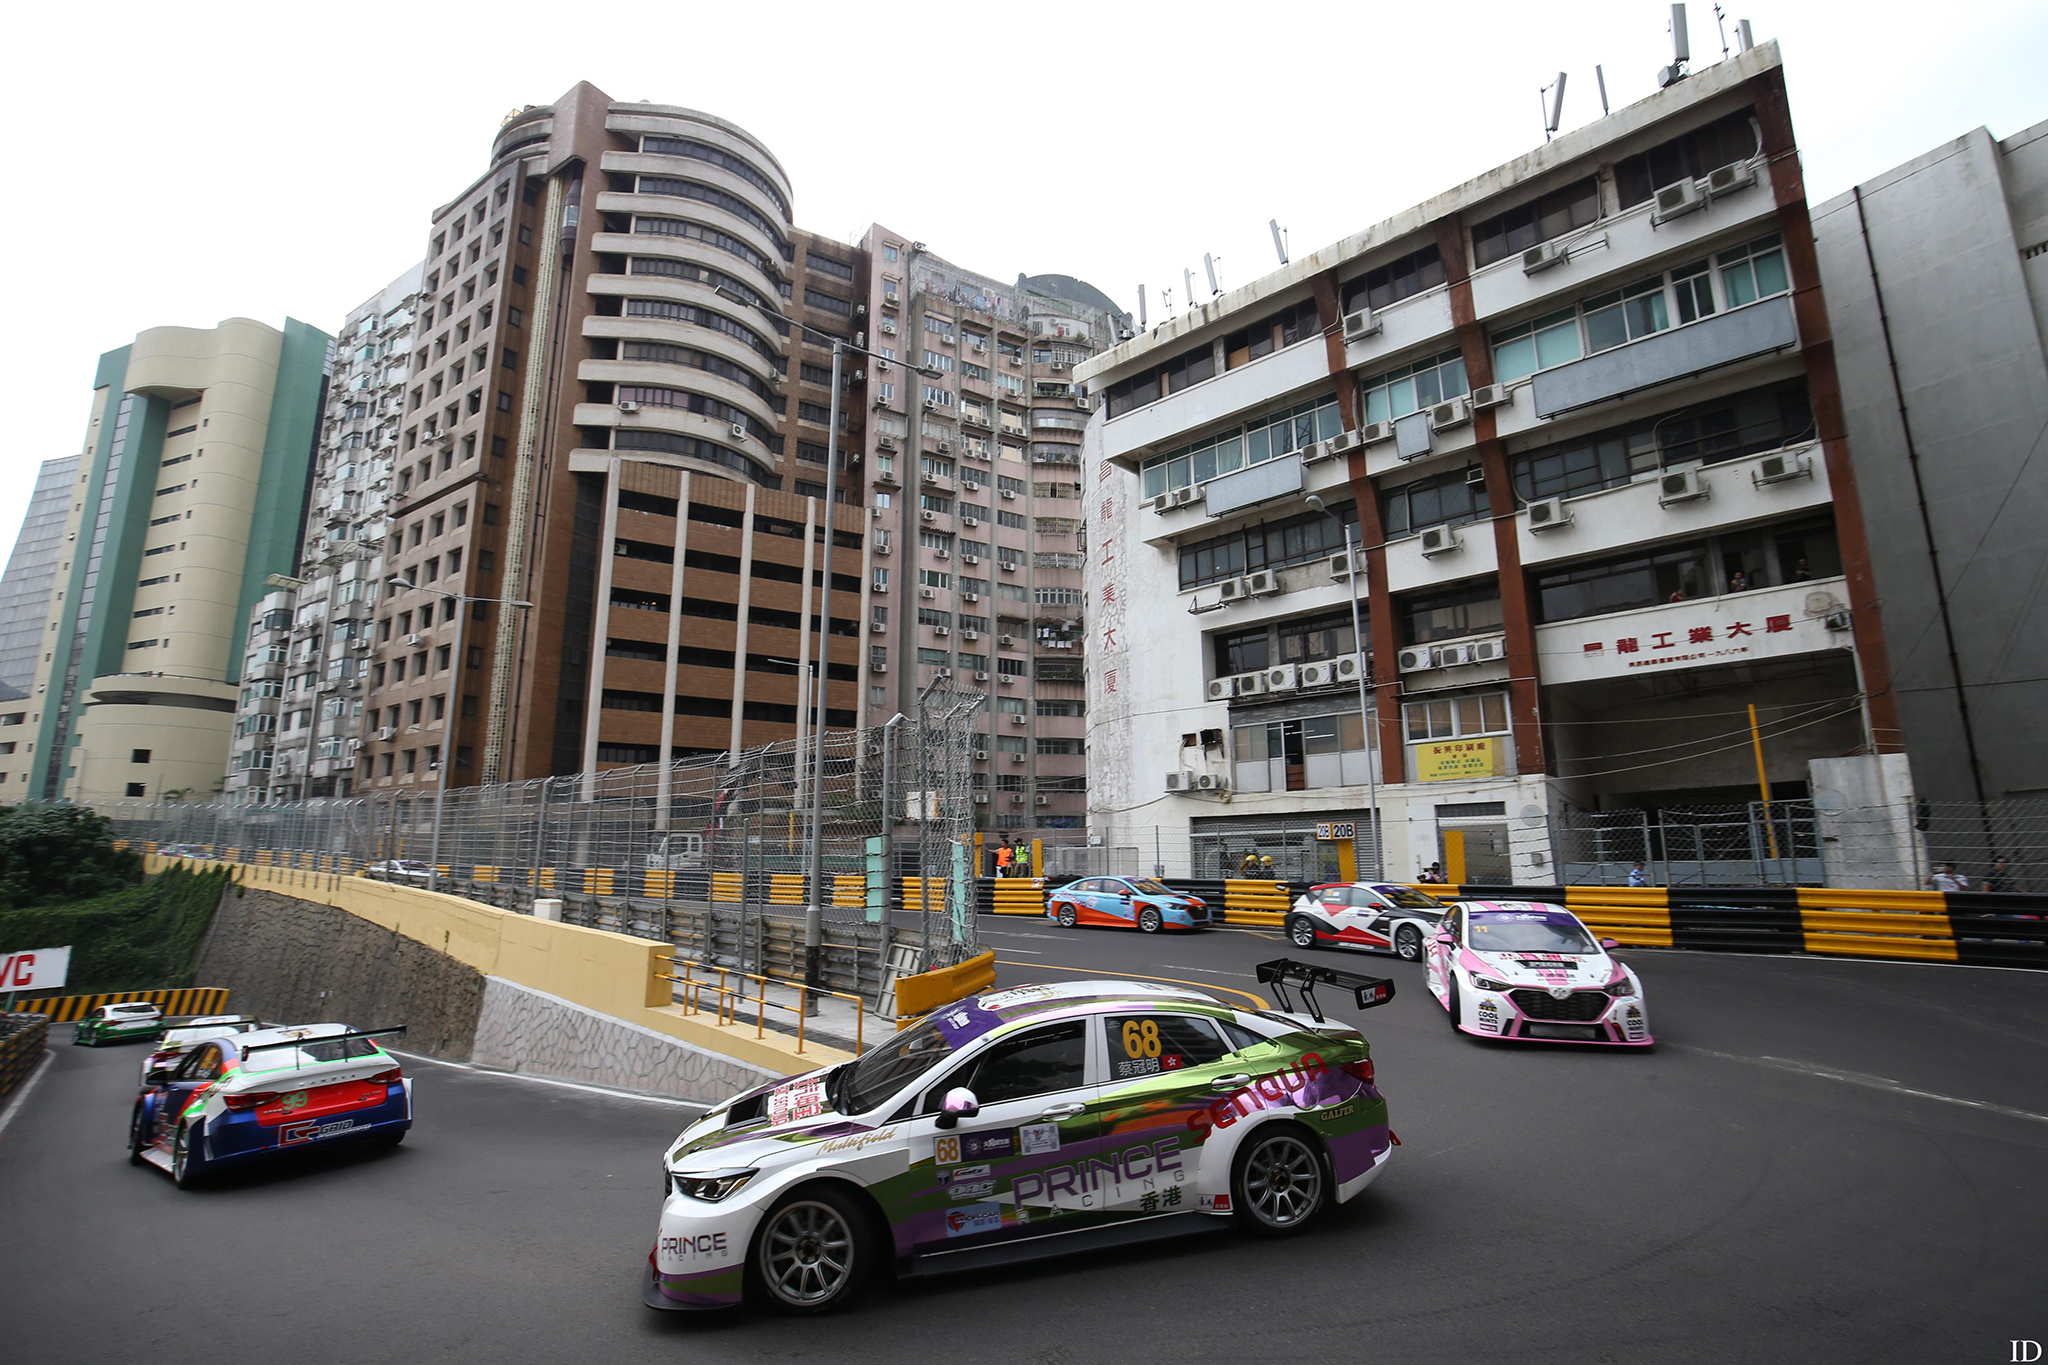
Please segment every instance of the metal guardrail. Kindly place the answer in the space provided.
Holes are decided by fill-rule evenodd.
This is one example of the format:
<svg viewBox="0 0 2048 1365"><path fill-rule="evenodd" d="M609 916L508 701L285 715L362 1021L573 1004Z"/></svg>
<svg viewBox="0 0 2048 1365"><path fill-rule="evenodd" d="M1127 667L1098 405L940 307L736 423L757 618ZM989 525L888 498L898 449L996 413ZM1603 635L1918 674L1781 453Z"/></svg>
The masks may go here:
<svg viewBox="0 0 2048 1365"><path fill-rule="evenodd" d="M802 1055L806 1041L806 1023L812 994L851 1001L855 1013L856 1053L864 1052L864 1001L857 995L806 986L802 981L770 977L688 959L668 959L684 968L684 974L656 973L657 978L682 985L680 1004L687 1014L704 1013L702 995L707 988L714 994L714 1010L717 1026L724 1027L738 1023L737 1008L750 1000L744 987L734 988L727 983L734 978L757 983L758 990L751 998L756 1014L757 1038L764 1036L767 1008L790 1010L797 1015L797 1052ZM770 984L797 991L799 999L796 1005L767 999L766 993ZM716 974L716 980L694 978L692 971L697 968Z"/></svg>

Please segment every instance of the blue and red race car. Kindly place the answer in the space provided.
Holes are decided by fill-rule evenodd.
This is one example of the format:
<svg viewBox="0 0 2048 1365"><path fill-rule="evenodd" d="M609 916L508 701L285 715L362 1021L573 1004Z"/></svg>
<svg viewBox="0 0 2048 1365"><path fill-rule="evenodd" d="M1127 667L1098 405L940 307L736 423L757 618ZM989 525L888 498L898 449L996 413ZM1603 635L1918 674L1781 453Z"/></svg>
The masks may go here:
<svg viewBox="0 0 2048 1365"><path fill-rule="evenodd" d="M181 1188L189 1188L217 1169L259 1158L341 1140L397 1145L411 1126L411 1084L396 1061L374 1039L403 1034L403 1027L361 1032L338 1022L222 1035L195 1045L171 1066L151 1069L132 1110L129 1145L131 1163L154 1165L169 1172Z"/></svg>
<svg viewBox="0 0 2048 1365"><path fill-rule="evenodd" d="M1155 879L1128 877L1092 877L1079 879L1048 894L1047 915L1064 927L1087 926L1134 927L1147 934L1166 929L1191 929L1205 927L1222 919L1200 898L1177 892Z"/></svg>

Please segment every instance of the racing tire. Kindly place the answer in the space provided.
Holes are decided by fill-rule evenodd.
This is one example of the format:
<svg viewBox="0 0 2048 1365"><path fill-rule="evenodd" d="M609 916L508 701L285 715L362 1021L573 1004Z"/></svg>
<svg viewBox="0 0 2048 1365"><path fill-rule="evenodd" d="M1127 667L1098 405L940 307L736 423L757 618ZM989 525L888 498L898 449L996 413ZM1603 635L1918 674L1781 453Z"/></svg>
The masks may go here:
<svg viewBox="0 0 2048 1365"><path fill-rule="evenodd" d="M749 1277L767 1303L779 1312L802 1315L822 1313L843 1306L855 1296L880 1257L867 1215L853 1197L827 1184L801 1188L784 1197L760 1222L748 1260Z"/></svg>
<svg viewBox="0 0 2048 1365"><path fill-rule="evenodd" d="M1308 949L1316 946L1316 931L1314 922L1305 915L1296 915L1289 918L1286 923L1286 937L1295 948Z"/></svg>
<svg viewBox="0 0 2048 1365"><path fill-rule="evenodd" d="M1448 1021L1454 1032L1462 1032L1460 1027L1461 1011L1461 1001L1455 972L1447 969L1446 974L1447 998L1445 1003Z"/></svg>
<svg viewBox="0 0 2048 1365"><path fill-rule="evenodd" d="M1233 1217L1240 1229L1268 1239L1294 1235L1308 1226L1331 1203L1332 1175L1315 1138L1296 1124L1281 1122L1261 1126L1241 1147L1233 1163L1231 1181Z"/></svg>
<svg viewBox="0 0 2048 1365"><path fill-rule="evenodd" d="M1064 902L1059 905L1057 912L1057 922L1060 927L1069 929L1077 927L1078 917L1077 908L1070 902Z"/></svg>
<svg viewBox="0 0 2048 1365"><path fill-rule="evenodd" d="M132 1111L128 1142L128 1156L129 1164L139 1166L146 1164L142 1154L147 1144L145 1125L145 1106L138 1100Z"/></svg>
<svg viewBox="0 0 2048 1365"><path fill-rule="evenodd" d="M1421 959L1423 950L1419 931L1412 925L1403 925L1397 930L1395 938L1395 952L1404 961L1415 962Z"/></svg>
<svg viewBox="0 0 2048 1365"><path fill-rule="evenodd" d="M1160 911L1156 907L1146 906L1140 910L1137 919L1137 925L1140 931L1147 934L1158 933L1163 923Z"/></svg>
<svg viewBox="0 0 2048 1365"><path fill-rule="evenodd" d="M194 1125L181 1123L174 1133L171 1157L173 1181L178 1188L186 1190L194 1189L205 1181L206 1165L203 1156L193 1150L194 1135L193 1130Z"/></svg>

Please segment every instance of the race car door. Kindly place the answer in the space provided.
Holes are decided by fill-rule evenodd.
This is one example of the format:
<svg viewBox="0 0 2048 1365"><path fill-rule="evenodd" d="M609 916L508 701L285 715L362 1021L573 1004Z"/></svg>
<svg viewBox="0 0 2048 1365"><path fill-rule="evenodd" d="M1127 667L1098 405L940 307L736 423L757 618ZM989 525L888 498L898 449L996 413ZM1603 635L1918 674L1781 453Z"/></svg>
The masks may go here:
<svg viewBox="0 0 2048 1365"><path fill-rule="evenodd" d="M217 1044L207 1043L196 1047L182 1059L163 1088L155 1110L156 1127L153 1137L167 1144L178 1120L197 1094L210 1086L221 1077L223 1070L223 1052Z"/></svg>
<svg viewBox="0 0 2048 1365"><path fill-rule="evenodd" d="M1049 1182L1072 1193L1075 1183L1074 1162L1082 1168L1097 1146L1098 1124L1093 1104L1100 1088L1087 1077L1089 1019L1070 1019L1031 1028L1000 1039L959 1063L923 1092L916 1124L930 1133L933 1185L939 1217L912 1219L914 1251L926 1254L963 1250L1066 1227L1034 1227L1066 1209L1064 1204L1027 1211L1016 1196L1019 1189L1042 1194ZM935 1125L945 1096L959 1087L973 1091L980 1110L948 1130ZM1063 1180L1046 1168L1068 1167Z"/></svg>
<svg viewBox="0 0 2048 1365"><path fill-rule="evenodd" d="M1225 1036L1210 1018L1162 1008L1104 1015L1105 1082L1101 1107L1101 1154L1090 1179L1112 1213L1127 1219L1194 1210L1205 1127L1193 1116L1254 1079L1243 1058L1235 1055L1238 1042Z"/></svg>
<svg viewBox="0 0 2048 1365"><path fill-rule="evenodd" d="M1101 892L1105 882L1099 878L1087 878L1073 884L1061 893L1062 897L1073 901L1077 907L1077 920L1081 925L1104 923L1100 913Z"/></svg>
<svg viewBox="0 0 2048 1365"><path fill-rule="evenodd" d="M1447 997L1451 963L1456 951L1462 924L1462 911L1454 909L1443 918L1438 932L1427 940L1425 959L1426 983L1429 990L1441 1000Z"/></svg>

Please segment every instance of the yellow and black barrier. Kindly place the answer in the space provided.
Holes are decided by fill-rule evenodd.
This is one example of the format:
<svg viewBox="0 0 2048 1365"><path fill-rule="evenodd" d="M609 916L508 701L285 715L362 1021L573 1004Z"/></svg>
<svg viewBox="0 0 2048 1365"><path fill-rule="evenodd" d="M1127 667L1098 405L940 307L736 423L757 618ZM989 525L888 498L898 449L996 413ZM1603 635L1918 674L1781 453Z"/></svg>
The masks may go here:
<svg viewBox="0 0 2048 1365"><path fill-rule="evenodd" d="M15 1006L15 1012L47 1015L52 1022L76 1021L103 1005L140 1002L157 1004L166 1016L183 1016L225 1013L229 990L221 987L199 988L195 987L106 993L42 998L24 1001Z"/></svg>
<svg viewBox="0 0 2048 1365"><path fill-rule="evenodd" d="M897 978L895 984L898 1025L900 1029L933 1010L987 990L996 983L995 952L990 950L954 966Z"/></svg>
<svg viewBox="0 0 2048 1365"><path fill-rule="evenodd" d="M1282 925L1292 903L1288 883L1280 881L1249 879L1224 879L1225 923L1274 927Z"/></svg>
<svg viewBox="0 0 2048 1365"><path fill-rule="evenodd" d="M1044 878L1026 877L995 878L986 883L990 886L990 911L998 915L1026 915L1044 917L1047 911L1047 899Z"/></svg>

